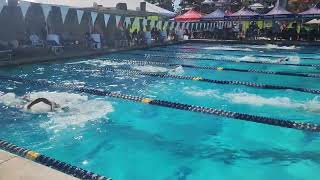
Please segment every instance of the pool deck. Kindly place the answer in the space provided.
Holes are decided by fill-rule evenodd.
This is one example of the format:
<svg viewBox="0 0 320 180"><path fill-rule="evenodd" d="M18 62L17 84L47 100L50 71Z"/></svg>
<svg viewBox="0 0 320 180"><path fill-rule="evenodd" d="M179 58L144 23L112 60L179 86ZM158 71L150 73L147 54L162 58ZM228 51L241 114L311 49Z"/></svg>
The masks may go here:
<svg viewBox="0 0 320 180"><path fill-rule="evenodd" d="M60 172L48 167L39 164L29 160L12 154L4 151L0 150L0 180L78 180L78 178L73 177Z"/></svg>
<svg viewBox="0 0 320 180"><path fill-rule="evenodd" d="M55 55L49 54L47 49L39 50L38 49L40 55L35 55L30 57L24 58L26 57L18 57L18 58L7 61L0 61L0 67L13 66L17 66L26 64L39 63L50 62L61 61L65 61L76 58L84 58L102 56L111 53L128 51L133 50L137 50L166 46L170 45L181 44L186 42L188 41L177 41L175 42L168 42L159 44L155 44L147 46L139 46L124 48L104 48L96 50L91 50L83 48L66 48L65 52L63 54L59 55ZM38 54L39 53L33 52L34 54ZM29 54L30 56L30 52L26 52Z"/></svg>
<svg viewBox="0 0 320 180"><path fill-rule="evenodd" d="M320 46L320 41L311 42L309 41L298 41L280 40L222 40L204 39L192 39L187 41L187 42L192 43L203 43L222 44L228 45L237 44L256 45L262 45L271 44L285 46Z"/></svg>

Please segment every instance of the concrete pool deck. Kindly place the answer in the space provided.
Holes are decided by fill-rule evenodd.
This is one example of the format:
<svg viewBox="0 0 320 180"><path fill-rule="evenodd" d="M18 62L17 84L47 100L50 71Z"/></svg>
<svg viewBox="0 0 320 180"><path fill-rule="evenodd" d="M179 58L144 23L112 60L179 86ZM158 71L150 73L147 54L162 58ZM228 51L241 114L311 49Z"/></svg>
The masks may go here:
<svg viewBox="0 0 320 180"><path fill-rule="evenodd" d="M4 151L0 150L0 180L55 180L78 180L78 178L73 177L60 172L53 169L39 164L29 160L12 154Z"/></svg>
<svg viewBox="0 0 320 180"><path fill-rule="evenodd" d="M63 61L67 61L71 59L78 58L93 57L102 56L111 53L121 52L135 50L141 50L151 48L166 46L171 45L180 44L188 42L189 41L177 41L173 42L168 42L159 44L155 44L147 46L137 46L125 48L104 48L97 50L92 50L83 48L67 49L63 54L59 55L54 55L46 53L46 55L35 55L32 57L26 57L28 58L23 57L6 61L0 61L0 67L13 66L17 66L26 64L39 63L50 62Z"/></svg>

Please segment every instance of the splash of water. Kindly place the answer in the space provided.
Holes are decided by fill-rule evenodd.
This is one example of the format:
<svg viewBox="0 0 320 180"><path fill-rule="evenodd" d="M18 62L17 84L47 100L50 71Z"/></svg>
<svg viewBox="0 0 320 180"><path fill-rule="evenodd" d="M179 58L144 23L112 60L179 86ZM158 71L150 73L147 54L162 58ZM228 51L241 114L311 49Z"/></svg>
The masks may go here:
<svg viewBox="0 0 320 180"><path fill-rule="evenodd" d="M10 107L20 108L23 111L31 113L39 114L47 114L49 120L40 126L47 129L60 129L65 128L69 126L78 126L82 127L89 121L94 121L98 119L103 118L109 113L113 112L113 107L111 103L103 100L89 100L87 96L76 94L64 92L32 92L24 97L30 102L38 98L45 98L60 105L61 109L56 109L58 110L54 112L50 112L52 108L46 104L42 103L37 104L33 106L31 110L27 110L26 106L28 105L28 102L24 101L21 97L17 97L14 93L10 93L4 94L0 97L0 103ZM67 111L63 110L62 109L68 109Z"/></svg>
<svg viewBox="0 0 320 180"><path fill-rule="evenodd" d="M248 48L238 48L227 46L216 46L212 47L207 47L203 49L210 50L216 50L231 51L253 51L252 49Z"/></svg>
<svg viewBox="0 0 320 180"><path fill-rule="evenodd" d="M144 65L146 66L133 66L132 69L138 70L144 72L148 72L153 73L151 72L157 73L161 73L168 72L169 70L169 69L162 67L153 66L149 65Z"/></svg>
<svg viewBox="0 0 320 180"><path fill-rule="evenodd" d="M294 101L287 97L276 97L268 98L254 94L244 93L246 92L236 93L221 93L217 90L202 90L191 88L184 88L184 92L189 95L201 97L210 97L212 98L226 100L233 103L238 104L245 104L255 106L269 106L285 108L297 109L315 113L320 113L320 97L316 97L313 99L305 103L303 102L298 102Z"/></svg>

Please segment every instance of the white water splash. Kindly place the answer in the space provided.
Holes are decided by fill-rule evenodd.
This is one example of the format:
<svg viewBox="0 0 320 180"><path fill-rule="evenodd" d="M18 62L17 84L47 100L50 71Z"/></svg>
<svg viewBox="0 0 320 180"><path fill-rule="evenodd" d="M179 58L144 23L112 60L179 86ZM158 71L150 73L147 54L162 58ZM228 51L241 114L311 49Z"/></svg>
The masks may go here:
<svg viewBox="0 0 320 180"><path fill-rule="evenodd" d="M280 46L272 44L266 44L268 45L260 46L255 46L255 48L269 49L273 49L286 50L294 50L298 48L295 46Z"/></svg>
<svg viewBox="0 0 320 180"><path fill-rule="evenodd" d="M202 49L211 50L216 50L231 51L253 51L252 49L248 48L237 48L229 46L216 46L212 47L206 47Z"/></svg>
<svg viewBox="0 0 320 180"><path fill-rule="evenodd" d="M18 108L26 112L38 114L47 114L49 120L40 126L47 129L61 129L65 128L69 126L78 126L83 127L86 123L90 121L94 121L100 118L104 117L109 113L113 112L113 107L111 103L103 100L89 100L87 96L84 96L77 94L62 92L33 92L24 96L29 102L26 101L12 93L3 94L0 98L0 103L10 107ZM32 110L27 110L28 103L38 98L45 98L60 105L62 107L51 113L51 108L49 105L42 103L37 104L30 109Z"/></svg>
<svg viewBox="0 0 320 180"><path fill-rule="evenodd" d="M169 69L162 67L153 66L149 65L144 65L146 66L132 66L132 69L137 70L144 72L157 73L161 73L168 72L169 70Z"/></svg>
<svg viewBox="0 0 320 180"><path fill-rule="evenodd" d="M183 75L184 74L184 70L182 66L178 66L177 68L169 70L168 74L169 73L171 75Z"/></svg>
<svg viewBox="0 0 320 180"><path fill-rule="evenodd" d="M300 62L300 57L296 56L290 56L288 57L288 61L283 61L283 58L275 58L277 59L273 58L274 59L269 58L265 58L250 56L246 56L239 58L234 57L231 59L233 59L239 62L239 61L243 61L258 62L262 62L277 63L281 63L285 64L288 63L295 64L299 64Z"/></svg>
<svg viewBox="0 0 320 180"><path fill-rule="evenodd" d="M296 109L302 110L315 113L320 113L320 97L318 97L318 96L313 99L306 102L298 102L294 101L287 97L276 97L268 98L264 97L254 94L244 93L246 92L238 93L220 93L219 91L215 90L203 90L191 88L183 88L184 92L189 95L201 97L210 97L212 98L226 100L233 103L238 104L245 104L255 106L270 106L283 108L283 107L287 108Z"/></svg>

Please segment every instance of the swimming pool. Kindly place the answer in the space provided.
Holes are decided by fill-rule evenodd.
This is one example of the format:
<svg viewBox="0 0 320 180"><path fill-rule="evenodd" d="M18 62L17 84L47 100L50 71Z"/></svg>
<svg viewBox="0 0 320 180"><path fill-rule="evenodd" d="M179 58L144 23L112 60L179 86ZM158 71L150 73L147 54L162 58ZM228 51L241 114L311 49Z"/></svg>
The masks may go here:
<svg viewBox="0 0 320 180"><path fill-rule="evenodd" d="M177 110L100 96L90 95L53 87L44 87L23 83L1 80L0 91L6 93L13 93L0 97L1 127L0 138L94 172L116 179L194 180L208 179L314 179L320 169L319 138L318 133L284 128ZM294 121L319 124L320 100L316 94L288 89L272 89L256 88L238 84L219 84L190 80L152 76L152 73L161 73L175 76L187 76L217 80L241 81L254 83L320 90L319 78L320 52L317 47L290 47L270 45L259 46L239 45L217 45L216 44L187 44L118 53L90 59L77 59L64 63L49 63L1 69L0 75L36 80L44 80L66 85L74 85L138 96L209 107L230 111ZM16 107L20 97L30 92L31 98L44 97L69 107L69 111L44 114L26 112ZM268 73L258 73L262 71L298 74L311 74L315 77L303 77L291 75L276 75ZM191 68L179 66L181 65L216 67L212 69ZM229 69L252 70L249 72L227 71ZM289 57L288 61L278 62L281 57Z"/></svg>

